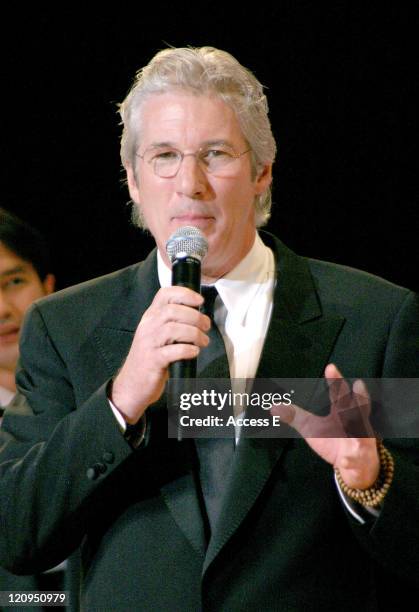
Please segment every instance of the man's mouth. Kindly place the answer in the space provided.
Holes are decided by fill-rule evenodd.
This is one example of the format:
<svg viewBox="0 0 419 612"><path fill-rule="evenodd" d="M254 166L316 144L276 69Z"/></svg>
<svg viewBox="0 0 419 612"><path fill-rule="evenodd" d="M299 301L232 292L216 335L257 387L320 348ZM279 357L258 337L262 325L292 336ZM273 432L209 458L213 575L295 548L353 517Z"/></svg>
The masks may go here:
<svg viewBox="0 0 419 612"><path fill-rule="evenodd" d="M18 325L12 324L4 324L0 326L0 345L4 345L17 342L19 334L20 329Z"/></svg>
<svg viewBox="0 0 419 612"><path fill-rule="evenodd" d="M194 225L199 227L207 225L214 221L214 217L210 215L206 214L194 213L185 213L177 215L172 217L172 222L177 223L183 225Z"/></svg>

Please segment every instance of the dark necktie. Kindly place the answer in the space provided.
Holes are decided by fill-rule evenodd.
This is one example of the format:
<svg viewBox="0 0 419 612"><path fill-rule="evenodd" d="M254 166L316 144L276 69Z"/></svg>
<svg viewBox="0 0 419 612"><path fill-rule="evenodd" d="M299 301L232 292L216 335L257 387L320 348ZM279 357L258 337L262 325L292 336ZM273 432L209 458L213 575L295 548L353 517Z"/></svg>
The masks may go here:
<svg viewBox="0 0 419 612"><path fill-rule="evenodd" d="M203 286L201 292L205 300L200 310L211 319L211 328L208 334L210 339L210 344L205 349L201 350L198 360L197 367L198 374L200 378L221 378L230 379L230 374L229 365L223 338L214 320L214 305L218 292L215 286Z"/></svg>
<svg viewBox="0 0 419 612"><path fill-rule="evenodd" d="M210 527L212 532L218 519L226 486L234 455L235 442L233 438L200 438L195 440L200 466L199 476L204 500ZM222 336L214 321L214 303L218 293L215 287L210 287L202 287L202 294L206 300L201 310L211 318L212 325L209 334L210 344L199 354L197 368L199 378L230 378L229 365Z"/></svg>

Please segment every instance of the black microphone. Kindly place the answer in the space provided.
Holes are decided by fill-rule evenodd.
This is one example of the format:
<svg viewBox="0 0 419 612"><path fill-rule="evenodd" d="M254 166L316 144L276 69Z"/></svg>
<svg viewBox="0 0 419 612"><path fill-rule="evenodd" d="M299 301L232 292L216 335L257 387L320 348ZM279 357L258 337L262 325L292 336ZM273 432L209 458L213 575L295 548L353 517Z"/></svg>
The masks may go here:
<svg viewBox="0 0 419 612"><path fill-rule="evenodd" d="M199 229L193 226L184 226L175 231L166 243L166 251L172 264L172 285L187 287L199 293L201 278L201 261L205 256L208 250L207 240ZM177 440L181 441L183 436L180 421L180 399L183 393L192 393L194 389L194 381L197 369L197 358L187 360L179 360L170 364L169 369L169 385L167 391L169 418L169 434L171 424L175 423Z"/></svg>
<svg viewBox="0 0 419 612"><path fill-rule="evenodd" d="M201 284L201 262L208 250L208 244L206 239L200 230L193 226L184 226L177 229L169 239L166 244L166 251L169 258L172 263L172 286L180 286L189 288L199 293ZM196 358L189 360L180 360L171 364L169 370L171 378L196 378Z"/></svg>

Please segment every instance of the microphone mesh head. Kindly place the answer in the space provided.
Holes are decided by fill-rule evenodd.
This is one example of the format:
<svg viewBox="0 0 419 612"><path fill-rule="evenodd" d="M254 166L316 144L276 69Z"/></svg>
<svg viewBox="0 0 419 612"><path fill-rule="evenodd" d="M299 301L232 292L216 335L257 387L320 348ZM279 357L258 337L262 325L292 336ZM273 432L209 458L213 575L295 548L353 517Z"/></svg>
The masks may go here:
<svg viewBox="0 0 419 612"><path fill-rule="evenodd" d="M198 227L190 226L184 226L179 228L171 235L166 244L166 251L172 263L176 258L190 256L195 258L201 261L205 256L208 250L208 244L206 239Z"/></svg>

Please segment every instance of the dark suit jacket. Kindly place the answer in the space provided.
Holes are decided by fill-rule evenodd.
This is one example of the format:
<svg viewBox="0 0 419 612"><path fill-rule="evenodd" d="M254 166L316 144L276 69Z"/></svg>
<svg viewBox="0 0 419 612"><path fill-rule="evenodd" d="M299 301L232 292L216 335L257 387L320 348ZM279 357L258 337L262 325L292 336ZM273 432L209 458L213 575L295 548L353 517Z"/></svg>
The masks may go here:
<svg viewBox="0 0 419 612"><path fill-rule="evenodd" d="M407 440L390 445L396 462L395 478L378 519L362 526L346 513L337 493L331 467L315 455L302 440L270 439L244 439L236 449L231 487L227 493L221 518L207 546L196 486L197 461L193 442L167 439L167 421L163 400L147 410L149 441L134 452L121 434L106 398L107 383L121 365L129 349L137 324L158 289L155 251L143 263L50 296L33 307L22 336L19 388L24 398L4 419L2 459L0 470L0 561L14 572L33 573L55 565L81 545L83 561L83 601L86 610L198 611L279 610L375 610L377 606L377 571L390 572L392 583L403 578L407 585L417 584L419 563L419 487L418 450ZM347 377L417 377L419 366L419 320L417 299L413 293L362 272L296 256L275 238L264 233L264 240L276 251L278 274L273 313L258 371L258 377L321 377L326 364L333 361Z"/></svg>
<svg viewBox="0 0 419 612"><path fill-rule="evenodd" d="M24 591L34 591L56 589L56 585L62 588L61 580L63 573L60 571L52 574L48 573L40 577L31 575L16 575L0 568L0 592L4 591L8 591L16 593L20 593ZM15 604L13 606L14 612L40 612L43 610L42 606L31 606ZM4 607L0 604L0 612L4 612L11 609L8 607ZM1 414L3 414L3 408L0 407ZM1 426L1 417L0 424Z"/></svg>
<svg viewBox="0 0 419 612"><path fill-rule="evenodd" d="M31 591L35 591L39 588L35 576L16 576L0 568L0 591L10 591L14 592ZM39 612L43 609L40 607L27 607L28 612L32 612L36 611ZM6 607L2 607L0 604L0 612L5 612L12 608ZM23 606L17 606L18 612L22 612L25 607ZM16 606L12 609L16 610Z"/></svg>

